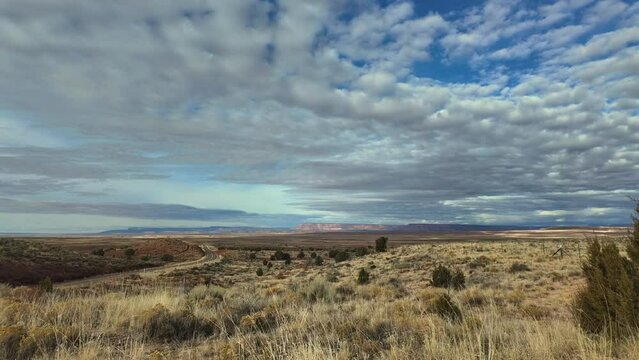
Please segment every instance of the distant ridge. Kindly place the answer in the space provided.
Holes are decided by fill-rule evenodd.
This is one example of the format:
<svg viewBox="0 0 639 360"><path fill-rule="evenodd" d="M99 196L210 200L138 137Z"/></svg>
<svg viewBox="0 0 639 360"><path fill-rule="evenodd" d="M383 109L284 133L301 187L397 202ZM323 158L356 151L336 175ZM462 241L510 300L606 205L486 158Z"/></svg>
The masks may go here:
<svg viewBox="0 0 639 360"><path fill-rule="evenodd" d="M281 233L300 232L311 233L334 232L384 232L388 233L397 232L455 232L488 231L528 230L551 229L555 230L570 229L595 228L598 226L559 226L537 225L522 226L510 225L488 225L466 224L409 224L399 225L332 223L305 223L292 228L276 228L241 226L177 227L132 227L124 229L117 229L100 232L101 235L113 235L120 234L124 235L141 234L213 234L236 233Z"/></svg>
<svg viewBox="0 0 639 360"><path fill-rule="evenodd" d="M292 229L284 228L271 228L251 227L211 226L209 227L164 227L160 228L150 227L132 227L124 229L117 229L105 231L98 233L103 235L114 234L163 234L178 233L182 234L186 233L193 234L208 234L231 233L241 233L264 232L290 232Z"/></svg>
<svg viewBox="0 0 639 360"><path fill-rule="evenodd" d="M314 232L367 231L373 232L377 231L386 232L440 232L463 231L493 231L516 230L531 230L545 228L542 226L514 226L492 225L449 224L417 224L395 225L359 224L344 224L334 223L330 224L314 223L309 224L301 224L294 229L303 232Z"/></svg>

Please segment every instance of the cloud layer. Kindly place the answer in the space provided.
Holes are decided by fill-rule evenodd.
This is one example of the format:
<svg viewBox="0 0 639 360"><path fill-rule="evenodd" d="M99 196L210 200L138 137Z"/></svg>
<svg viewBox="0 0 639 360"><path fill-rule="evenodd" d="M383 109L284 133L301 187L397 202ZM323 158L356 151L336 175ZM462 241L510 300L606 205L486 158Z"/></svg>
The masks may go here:
<svg viewBox="0 0 639 360"><path fill-rule="evenodd" d="M0 1L0 172L1 213L14 214L10 221L0 219L0 230L25 229L36 214L75 214L77 209L91 209L91 214L117 218L216 222L219 214L242 214L223 221L250 225L253 219L245 214L261 214L278 226L299 221L428 222L500 223L505 224L626 223L631 205L626 196L638 196L639 169L639 4L620 1L567 0L543 5L534 2L493 0L453 10L423 9L407 1L385 5L367 1L139 1L135 3L61 0L51 4L36 0ZM52 228L45 218L37 227ZM102 230L103 222L88 225Z"/></svg>

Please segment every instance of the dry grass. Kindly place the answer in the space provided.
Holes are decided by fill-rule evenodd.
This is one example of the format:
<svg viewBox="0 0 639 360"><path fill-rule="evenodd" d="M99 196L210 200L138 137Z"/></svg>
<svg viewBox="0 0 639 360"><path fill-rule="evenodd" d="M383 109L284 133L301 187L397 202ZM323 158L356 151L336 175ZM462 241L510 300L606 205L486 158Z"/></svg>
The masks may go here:
<svg viewBox="0 0 639 360"><path fill-rule="evenodd" d="M605 338L588 336L578 328L570 312L570 304L575 292L583 284L576 242L565 242L563 258L549 257L562 243L553 241L527 242L464 242L398 247L386 253L372 254L336 264L322 251L317 252L326 260L323 266L316 266L309 257L294 260L290 266L275 260L270 270L261 261L270 257L273 251L259 251L251 261L248 251L226 250L224 263L206 266L187 272L177 272L152 280L132 280L117 284L48 293L29 293L26 289L0 287L0 347L16 356L50 359L198 359L205 358L232 359L626 359L639 359L639 339L611 342ZM467 288L458 292L432 288L429 284L432 270L438 263L461 269L466 273ZM446 294L461 309L461 319L441 312L441 298ZM363 267L371 274L370 283L357 285L357 274ZM531 271L510 272L513 263L525 263ZM266 274L258 278L254 272L262 266Z"/></svg>

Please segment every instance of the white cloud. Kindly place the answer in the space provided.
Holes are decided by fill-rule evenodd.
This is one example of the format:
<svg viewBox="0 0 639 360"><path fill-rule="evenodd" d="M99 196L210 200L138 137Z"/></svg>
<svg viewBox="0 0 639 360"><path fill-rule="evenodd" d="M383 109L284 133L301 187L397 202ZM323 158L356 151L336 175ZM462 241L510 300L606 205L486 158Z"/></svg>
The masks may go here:
<svg viewBox="0 0 639 360"><path fill-rule="evenodd" d="M572 64L585 62L596 58L622 49L631 44L639 42L639 27L632 27L628 28L624 28L593 36L587 43L569 48L563 54L559 54L555 60L555 62Z"/></svg>
<svg viewBox="0 0 639 360"><path fill-rule="evenodd" d="M558 215L567 222L618 221L639 173L639 121L636 104L639 76L635 27L625 27L636 6L627 7L619 23L596 24L583 14L597 10L593 1L560 1L544 6L507 1L491 1L463 12L460 18L450 14L419 14L407 1L384 6L367 3L348 4L317 1L208 1L119 3L63 0L48 4L27 0L0 3L0 105L7 111L0 120L0 195L5 198L73 204L102 203L107 199L152 204L183 204L205 209L231 209L263 213L298 213L333 219L405 222L425 219L494 222L552 221ZM433 71L435 78L423 78L414 67L416 63ZM457 82L445 82L447 71L460 73ZM622 4L614 3L608 14L617 14Z"/></svg>

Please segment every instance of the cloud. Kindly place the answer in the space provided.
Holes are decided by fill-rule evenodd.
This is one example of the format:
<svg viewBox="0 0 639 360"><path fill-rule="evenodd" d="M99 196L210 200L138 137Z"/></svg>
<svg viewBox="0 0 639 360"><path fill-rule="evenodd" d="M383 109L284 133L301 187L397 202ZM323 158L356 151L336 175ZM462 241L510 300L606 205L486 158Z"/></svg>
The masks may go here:
<svg viewBox="0 0 639 360"><path fill-rule="evenodd" d="M404 74L409 66L414 62L428 60L430 56L430 47L437 35L447 28L447 22L438 14L430 14L423 16L416 16L412 4L407 2L398 2L385 7L375 6L356 16L348 22L335 22L329 31L329 44L341 54L354 61L366 61L371 68L388 71L393 71Z"/></svg>
<svg viewBox="0 0 639 360"><path fill-rule="evenodd" d="M557 57L556 62L563 63L574 64L596 59L624 48L631 44L639 43L639 27L628 27L593 36L589 41L582 45L577 45L568 49L562 54Z"/></svg>
<svg viewBox="0 0 639 360"><path fill-rule="evenodd" d="M106 203L93 204L87 203L35 202L11 200L13 199L0 198L0 213L25 214L67 214L101 216L140 219L167 220L206 221L221 223L236 223L240 224L249 221L256 224L270 223L275 222L284 223L288 225L297 223L306 219L304 216L283 214L264 214L248 213L243 211L223 209L205 209L175 204L144 204Z"/></svg>
<svg viewBox="0 0 639 360"><path fill-rule="evenodd" d="M37 208L55 214L76 214L85 208L98 216L179 221L222 221L281 223L278 214L301 214L299 220L385 222L441 221L522 223L563 221L620 223L631 207L625 199L639 180L639 121L637 107L639 75L634 18L639 7L618 2L567 1L544 5L531 2L490 1L449 13L422 11L411 3L292 1L141 1L134 4L62 0L50 4L27 0L0 2L0 108L0 197L14 201L4 212ZM578 212L588 208L616 209L606 212ZM232 209L240 213L219 213L215 208Z"/></svg>

